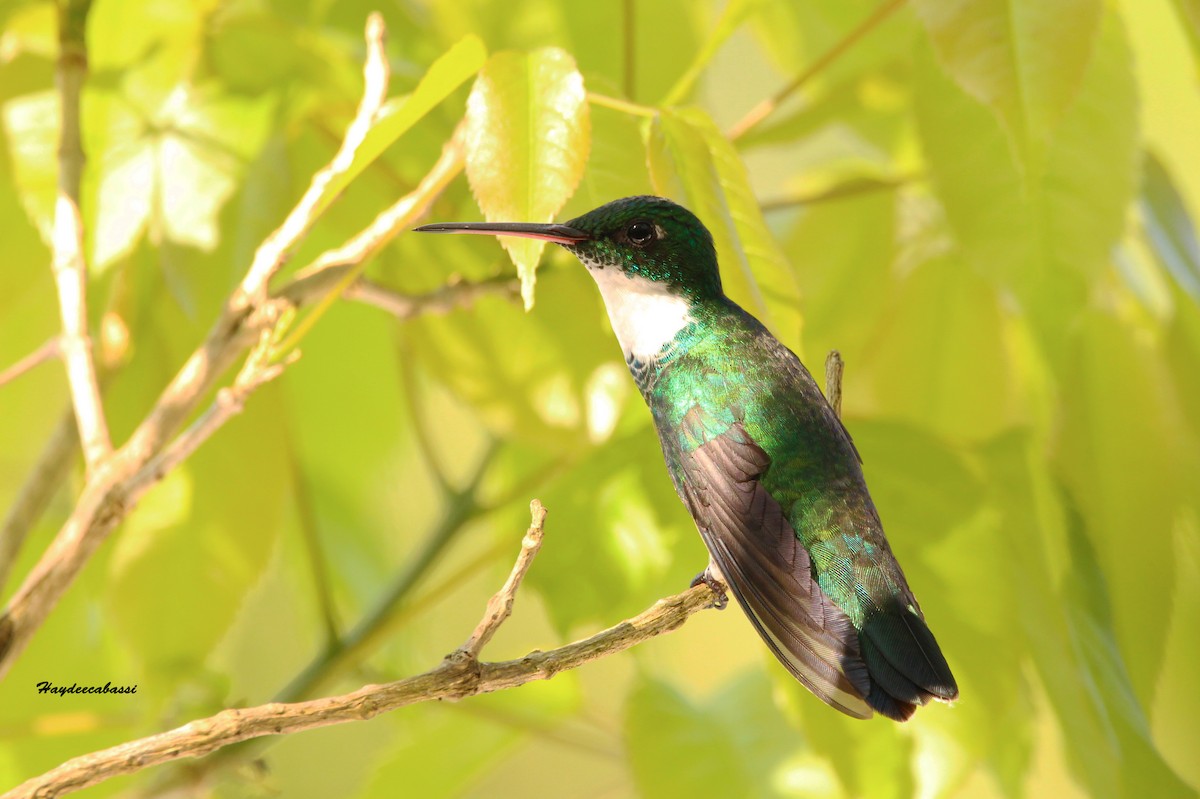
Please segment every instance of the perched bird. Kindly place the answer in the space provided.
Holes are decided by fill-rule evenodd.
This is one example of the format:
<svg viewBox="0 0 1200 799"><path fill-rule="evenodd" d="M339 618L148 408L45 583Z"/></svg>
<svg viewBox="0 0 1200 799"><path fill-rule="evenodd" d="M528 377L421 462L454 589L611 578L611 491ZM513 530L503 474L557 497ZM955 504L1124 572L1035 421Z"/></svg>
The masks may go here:
<svg viewBox="0 0 1200 799"><path fill-rule="evenodd" d="M710 553L710 563L700 578L716 588L727 584L768 646L789 671L819 698L850 716L867 719L875 712L902 721L931 699L953 701L959 693L953 676L891 550L867 488L852 439L802 363L757 320L724 295L712 235L694 214L666 198L639 196L613 201L564 224L448 223L421 226L417 231L530 237L563 245L583 263L598 285L629 369L653 416L669 472Z"/></svg>

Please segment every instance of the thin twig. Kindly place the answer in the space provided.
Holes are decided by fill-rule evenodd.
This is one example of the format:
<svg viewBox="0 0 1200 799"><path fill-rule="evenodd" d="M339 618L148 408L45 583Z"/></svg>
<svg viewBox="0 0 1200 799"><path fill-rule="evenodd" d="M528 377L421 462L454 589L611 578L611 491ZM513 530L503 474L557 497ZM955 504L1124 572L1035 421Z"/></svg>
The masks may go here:
<svg viewBox="0 0 1200 799"><path fill-rule="evenodd" d="M659 111L652 107L621 99L589 91L587 95L588 103L637 116L652 118L658 115Z"/></svg>
<svg viewBox="0 0 1200 799"><path fill-rule="evenodd" d="M290 704L274 703L243 709L230 709L165 732L75 758L11 790L3 799L64 794L183 757L200 757L236 743L265 736L289 734L324 726L367 719L407 705L434 700L456 701L479 694L511 688L584 665L680 627L693 614L713 605L714 595L704 583L659 601L642 613L595 635L549 651L534 651L516 660L485 664L470 656L468 646L478 650L506 617L504 612L537 547L526 542L509 581L489 606L483 621L466 645L427 673L383 685L368 685L352 693ZM535 504L533 525L528 536L541 529Z"/></svg>
<svg viewBox="0 0 1200 799"><path fill-rule="evenodd" d="M624 94L631 101L635 99L636 87L636 39L635 0L623 0L622 8L623 38L623 74Z"/></svg>
<svg viewBox="0 0 1200 799"><path fill-rule="evenodd" d="M45 510L56 491L63 482L73 462L79 442L77 426L72 406L67 405L25 482L21 487L0 528L0 591L1 595L27 535Z"/></svg>
<svg viewBox="0 0 1200 799"><path fill-rule="evenodd" d="M342 631L337 619L327 560L320 538L318 517L305 470L299 455L296 439L299 433L290 417L288 421L289 428L286 438L287 455L292 479L294 501L298 517L298 522L311 572L319 611L327 645L337 640Z"/></svg>
<svg viewBox="0 0 1200 799"><path fill-rule="evenodd" d="M92 0L70 0L58 3L59 41L60 48L56 70L60 107L59 164L53 233L52 267L57 288L62 327L59 346L65 366L81 443L89 472L94 472L111 453L112 447L100 394L88 325L87 300L87 269L84 256L84 233L80 205L80 188L85 157L82 147L81 120L81 95L87 72L86 23Z"/></svg>
<svg viewBox="0 0 1200 799"><path fill-rule="evenodd" d="M826 383L826 398L836 415L841 419L842 391L842 381L844 369L844 363L838 350L830 350L825 363Z"/></svg>
<svg viewBox="0 0 1200 799"><path fill-rule="evenodd" d="M293 348L330 306L357 279L369 258L385 246L395 235L411 226L413 222L426 212L430 204L463 169L465 161L465 125L461 122L443 149L439 159L414 190L377 215L371 223L342 246L325 251L308 266L298 272L289 284L282 287L278 296L297 305L306 304L316 298L316 308L297 324L280 347L281 352Z"/></svg>
<svg viewBox="0 0 1200 799"><path fill-rule="evenodd" d="M55 336L49 339L37 349L19 360L0 373L0 388L41 364L60 355L59 337Z"/></svg>
<svg viewBox="0 0 1200 799"><path fill-rule="evenodd" d="M261 303L266 300L267 286L271 278L281 267L290 251L306 234L328 204L327 191L333 180L348 170L358 149L373 125L386 99L390 75L384 45L386 28L381 15L377 11L369 16L366 27L367 52L364 67L364 92L356 113L337 152L329 164L315 174L306 192L282 224L260 246L233 302L235 311Z"/></svg>
<svg viewBox="0 0 1200 799"><path fill-rule="evenodd" d="M787 99L837 60L864 36L904 5L905 0L888 0L882 4L867 18L823 54L788 84L773 95L757 104L741 119L731 127L727 135L731 141L736 141L758 125Z"/></svg>
<svg viewBox="0 0 1200 799"><path fill-rule="evenodd" d="M347 299L374 306L391 314L400 320L407 320L419 315L443 315L457 309L469 308L478 297L497 294L511 298L519 298L519 280L506 274L478 281L464 281L453 277L443 286L426 294L407 295L361 278L346 289L343 296Z"/></svg>
<svg viewBox="0 0 1200 799"><path fill-rule="evenodd" d="M533 499L530 508L532 522L523 539L521 551L505 584L489 601L484 616L471 635L454 656L463 656L475 660L500 627L511 615L516 592L542 545L546 510L539 500Z"/></svg>
<svg viewBox="0 0 1200 799"><path fill-rule="evenodd" d="M449 545L481 511L474 495L498 454L498 445L493 443L481 458L466 486L452 495L437 526L377 603L357 625L332 646L316 657L276 696L276 701L291 702L310 696L362 659L388 637L403 602Z"/></svg>
<svg viewBox="0 0 1200 799"><path fill-rule="evenodd" d="M293 247L318 218L323 187L347 167L370 122L375 119L387 82L387 62L383 52L383 22L373 14L367 25L366 92L344 144L330 165L317 174L298 206L260 248L244 280L227 301L215 326L198 349L194 351L126 444L91 474L70 517L0 617L0 676L5 673L96 549L132 508L138 498L240 409L248 394L272 376L261 363L253 376L244 372L233 388L219 392L213 406L165 450L168 442L239 355L279 322L292 306L285 300L265 299L266 284ZM428 202L430 198L418 197L412 203ZM64 338L64 355L70 357Z"/></svg>
<svg viewBox="0 0 1200 799"><path fill-rule="evenodd" d="M777 198L759 203L763 213L801 206L809 206L872 193L894 191L923 179L924 175L917 173L885 179L860 178L848 180L817 192L798 196Z"/></svg>

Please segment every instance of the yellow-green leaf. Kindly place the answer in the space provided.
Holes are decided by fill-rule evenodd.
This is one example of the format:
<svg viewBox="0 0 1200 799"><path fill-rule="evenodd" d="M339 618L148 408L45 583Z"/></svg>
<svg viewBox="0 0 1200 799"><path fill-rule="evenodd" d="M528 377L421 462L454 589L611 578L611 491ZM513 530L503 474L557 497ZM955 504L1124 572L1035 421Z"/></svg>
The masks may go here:
<svg viewBox="0 0 1200 799"><path fill-rule="evenodd" d="M726 292L772 328L775 334L791 345L798 346L800 293L795 276L763 218L740 156L706 113L696 108L660 111L648 129L647 150L651 176L657 193L676 199L695 213L706 225L714 237Z"/></svg>
<svg viewBox="0 0 1200 799"><path fill-rule="evenodd" d="M317 206L317 213L325 209L357 176L415 124L481 68L486 57L486 49L478 36L470 35L463 38L433 63L412 92L402 97L393 98L384 103L375 122L359 147L349 167L328 184Z"/></svg>
<svg viewBox="0 0 1200 799"><path fill-rule="evenodd" d="M583 174L590 146L589 112L583 80L570 55L555 47L527 53L503 52L492 57L480 73L468 101L466 136L466 173L477 202L488 221L550 222L572 195ZM523 298L527 309L532 307L536 267L546 243L528 239L500 238L521 276Z"/></svg>
<svg viewBox="0 0 1200 799"><path fill-rule="evenodd" d="M1041 147L1048 142L1060 117L1076 95L1092 53L1103 6L1101 0L914 0L913 6L928 32L943 66L966 91L998 113L1017 142Z"/></svg>

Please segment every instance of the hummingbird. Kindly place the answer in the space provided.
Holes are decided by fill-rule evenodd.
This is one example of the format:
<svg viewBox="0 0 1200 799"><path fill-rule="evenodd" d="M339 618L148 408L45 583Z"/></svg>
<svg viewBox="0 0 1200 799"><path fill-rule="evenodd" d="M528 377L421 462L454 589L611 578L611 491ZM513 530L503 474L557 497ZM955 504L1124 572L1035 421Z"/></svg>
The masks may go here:
<svg viewBox="0 0 1200 799"><path fill-rule="evenodd" d="M849 716L866 719L876 713L902 722L930 700L953 701L958 694L957 684L891 549L864 480L860 458L852 438L801 361L761 323L724 294L712 235L694 213L667 199L650 195L615 200L563 224L466 222L427 224L416 231L534 238L561 245L578 258L596 282L629 370L651 412L674 489L692 516L709 553L709 564L693 584L703 581L722 596L727 585L766 644L788 671L820 699Z"/></svg>

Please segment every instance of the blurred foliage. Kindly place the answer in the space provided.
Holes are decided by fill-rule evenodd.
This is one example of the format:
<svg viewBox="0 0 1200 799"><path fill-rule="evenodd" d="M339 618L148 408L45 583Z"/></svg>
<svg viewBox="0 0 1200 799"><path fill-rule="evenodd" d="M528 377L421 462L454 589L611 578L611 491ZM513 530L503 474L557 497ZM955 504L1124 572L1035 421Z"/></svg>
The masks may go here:
<svg viewBox="0 0 1200 799"><path fill-rule="evenodd" d="M843 719L785 676L738 612L702 614L677 633L547 682L450 706L413 707L368 723L286 737L204 768L215 796L504 796L1187 797L1200 790L1200 324L1198 6L1190 0L910 2L851 43L846 36L879 7L873 0L582 3L414 0L385 6L394 97L328 212L291 263L340 243L421 178L466 113L467 171L435 204L434 219L564 219L618 196L655 191L688 204L714 231L728 290L814 366L834 347L846 358L845 411L893 545L962 685L957 706L926 708L906 725ZM329 691L424 671L464 639L517 552L531 495L550 508L547 540L511 620L484 655L509 658L610 624L685 586L707 557L662 467L649 417L629 381L590 279L564 252L523 244L508 257L488 239L402 236L368 266L368 277L405 295L519 272L531 310L496 294L447 315L397 323L367 305L337 304L304 339L304 357L143 502L87 568L0 687L0 785L9 785L71 757L237 705L270 701L311 664ZM127 325L131 349L105 380L105 405L121 441L205 332L255 250L334 151L360 96L365 2L96 0L88 24L91 75L84 95L85 203L93 323L107 313ZM0 4L0 205L6 265L0 272L0 366L17 360L56 333L58 318L46 247L56 174L55 7L40 0ZM0 505L8 507L69 402L62 370L49 364L0 389ZM31 533L5 593L30 569L68 513L83 475L78 469ZM722 132L833 49L843 50L759 125L733 140ZM39 681L137 683L136 696L39 697ZM321 652L375 612L371 642L334 671ZM91 790L94 797L163 786L182 773L173 765Z"/></svg>

